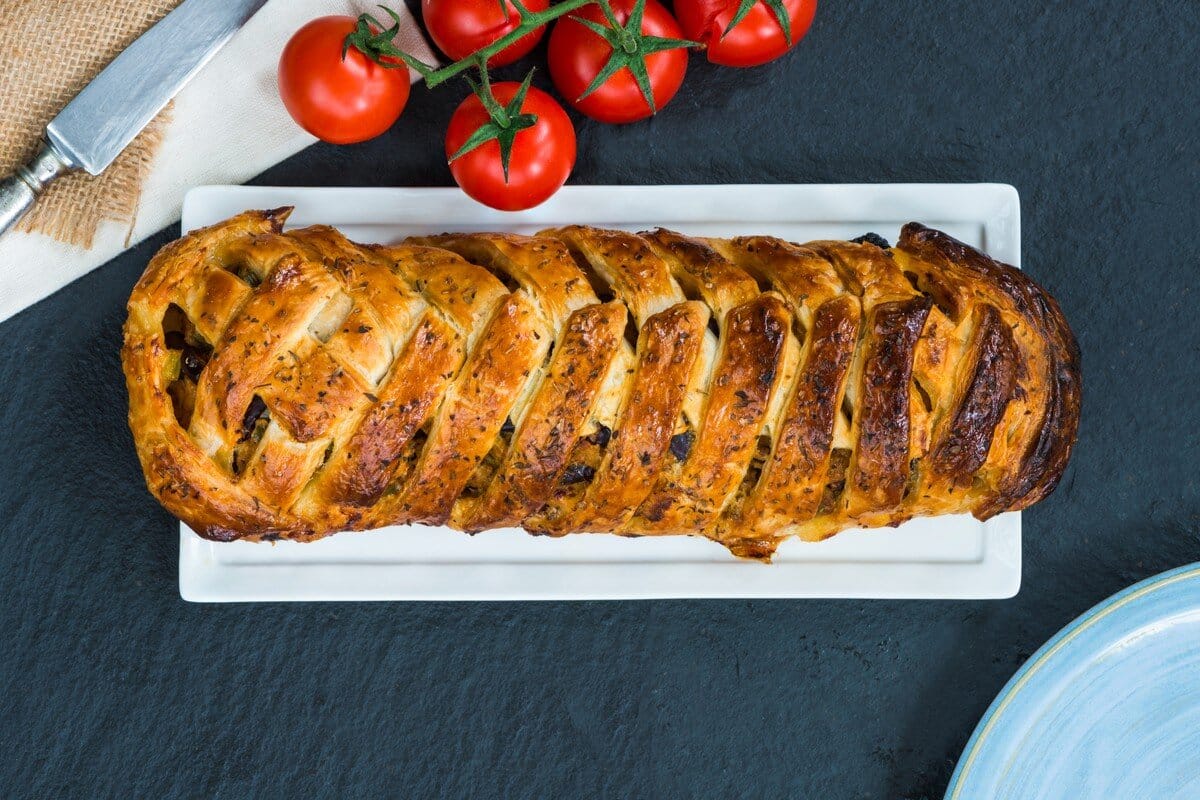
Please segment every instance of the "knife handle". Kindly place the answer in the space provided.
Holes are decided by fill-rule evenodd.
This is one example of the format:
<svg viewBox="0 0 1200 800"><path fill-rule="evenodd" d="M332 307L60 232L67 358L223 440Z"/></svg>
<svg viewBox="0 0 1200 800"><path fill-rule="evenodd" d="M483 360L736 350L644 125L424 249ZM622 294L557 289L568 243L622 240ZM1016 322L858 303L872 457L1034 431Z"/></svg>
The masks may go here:
<svg viewBox="0 0 1200 800"><path fill-rule="evenodd" d="M51 144L44 143L37 155L26 165L17 169L16 173L0 181L0 235L12 227L31 207L36 199L54 179L73 169L65 159L61 157Z"/></svg>

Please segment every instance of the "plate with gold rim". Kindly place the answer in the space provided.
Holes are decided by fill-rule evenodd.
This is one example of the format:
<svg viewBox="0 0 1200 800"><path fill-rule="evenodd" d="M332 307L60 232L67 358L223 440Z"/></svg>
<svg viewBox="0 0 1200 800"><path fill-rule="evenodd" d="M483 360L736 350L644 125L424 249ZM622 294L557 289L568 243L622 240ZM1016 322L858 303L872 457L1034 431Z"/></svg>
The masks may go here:
<svg viewBox="0 0 1200 800"><path fill-rule="evenodd" d="M1193 564L1160 574L1121 591L1086 612L1056 634L1019 669L986 712L967 745L949 785L945 800L1115 800L1181 800L1200 797L1200 620L1200 564Z"/></svg>

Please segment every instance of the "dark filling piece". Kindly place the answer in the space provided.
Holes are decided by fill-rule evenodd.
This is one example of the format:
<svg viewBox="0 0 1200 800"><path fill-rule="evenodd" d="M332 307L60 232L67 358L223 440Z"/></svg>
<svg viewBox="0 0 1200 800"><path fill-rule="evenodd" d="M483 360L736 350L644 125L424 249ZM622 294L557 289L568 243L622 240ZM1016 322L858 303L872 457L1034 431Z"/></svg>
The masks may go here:
<svg viewBox="0 0 1200 800"><path fill-rule="evenodd" d="M587 442L600 448L607 447L612 435L612 429L605 425L601 424L597 424L597 430L585 438Z"/></svg>
<svg viewBox="0 0 1200 800"><path fill-rule="evenodd" d="M559 476L551 502L541 509L547 520L557 519L560 514L573 507L584 494L594 478L597 470L601 464L606 447L616 434L606 425L592 421L596 428L591 434L578 438L566 460L567 466Z"/></svg>
<svg viewBox="0 0 1200 800"><path fill-rule="evenodd" d="M636 351L640 333L636 321L632 313L627 313L627 320L624 332L624 338L633 350Z"/></svg>
<svg viewBox="0 0 1200 800"><path fill-rule="evenodd" d="M589 482L594 478L595 472L594 468L585 464L573 463L566 467L559 480L560 485L568 485Z"/></svg>
<svg viewBox="0 0 1200 800"><path fill-rule="evenodd" d="M242 443L250 441L256 437L260 439L266 424L269 420L269 412L265 403L260 396L255 395L248 407L243 419L240 436L238 442Z"/></svg>
<svg viewBox="0 0 1200 800"><path fill-rule="evenodd" d="M695 434L690 429L681 433L672 436L669 447L671 454L680 462L686 460L695 441Z"/></svg>
<svg viewBox="0 0 1200 800"><path fill-rule="evenodd" d="M235 271L236 276L252 288L256 288L262 284L262 277L247 265L241 265Z"/></svg>
<svg viewBox="0 0 1200 800"><path fill-rule="evenodd" d="M239 438L231 457L231 468L235 476L242 473L264 435L270 421L270 413L264 401L256 394L252 399L243 418Z"/></svg>
<svg viewBox="0 0 1200 800"><path fill-rule="evenodd" d="M851 240L852 242L861 244L865 243L870 244L885 250L890 248L890 243L884 238L873 232L869 232Z"/></svg>
<svg viewBox="0 0 1200 800"><path fill-rule="evenodd" d="M194 408L196 384L212 354L212 347L197 331L185 312L177 304L171 304L163 316L163 329L164 341L168 349L177 353L177 370L171 375L164 376L164 380L168 381L167 389L177 421L184 428L188 427Z"/></svg>
<svg viewBox="0 0 1200 800"><path fill-rule="evenodd" d="M720 326L718 321L715 316L710 316L707 325L708 330L717 338L720 339Z"/></svg>
<svg viewBox="0 0 1200 800"><path fill-rule="evenodd" d="M931 412L933 406L931 398L928 392L919 381L914 379L913 384L921 400L923 407L927 413Z"/></svg>

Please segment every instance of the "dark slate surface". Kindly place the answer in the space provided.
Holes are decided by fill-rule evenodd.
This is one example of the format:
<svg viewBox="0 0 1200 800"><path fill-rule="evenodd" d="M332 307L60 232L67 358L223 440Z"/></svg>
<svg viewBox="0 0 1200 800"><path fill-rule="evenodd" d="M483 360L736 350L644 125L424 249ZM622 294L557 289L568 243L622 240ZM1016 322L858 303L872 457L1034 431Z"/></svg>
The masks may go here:
<svg viewBox="0 0 1200 800"><path fill-rule="evenodd" d="M1073 4L896 2L823 3L809 39L785 62L751 72L717 70L694 58L683 94L654 122L617 129L582 122L575 183L917 181L1000 181L1015 184L1023 197L1025 267L1060 298L1085 355L1085 403L1079 447L1059 491L1025 516L1025 580L1016 600L985 602L698 602L196 606L177 597L175 524L145 493L124 420L126 403L117 354L125 297L152 252L178 233L169 229L0 327L0 634L0 792L17 797L724 797L939 798L975 722L1013 671L1054 631L1107 594L1155 572L1200 558L1196 380L1200 333L1196 302L1199 96L1194 60L1200 10L1192 0L1072 10ZM449 86L431 94L419 88L402 123L382 139L361 146L312 148L260 177L266 184L443 185L440 133L463 89Z"/></svg>

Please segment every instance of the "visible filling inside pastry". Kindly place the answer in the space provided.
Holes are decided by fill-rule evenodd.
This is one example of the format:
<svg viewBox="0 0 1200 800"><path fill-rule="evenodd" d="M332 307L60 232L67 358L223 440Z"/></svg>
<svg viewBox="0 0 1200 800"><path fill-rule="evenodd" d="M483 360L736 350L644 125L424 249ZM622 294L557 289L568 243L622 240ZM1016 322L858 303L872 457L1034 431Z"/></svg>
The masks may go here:
<svg viewBox="0 0 1200 800"><path fill-rule="evenodd" d="M236 476L242 473L266 431L271 419L269 410L260 396L255 395L250 402L241 424L239 436L231 457L231 469Z"/></svg>
<svg viewBox="0 0 1200 800"><path fill-rule="evenodd" d="M237 266L232 270L236 276L252 288L257 288L261 283L263 279L256 271L246 264L242 264Z"/></svg>
<svg viewBox="0 0 1200 800"><path fill-rule="evenodd" d="M676 434L672 436L669 446L670 451L677 461L682 462L686 460L695 441L695 432L689 427L688 429Z"/></svg>
<svg viewBox="0 0 1200 800"><path fill-rule="evenodd" d="M553 521L563 511L574 507L586 491L603 459L605 451L617 433L605 424L592 420L585 429L590 431L578 439L567 458L567 465L560 474L553 498L541 511L549 521Z"/></svg>
<svg viewBox="0 0 1200 800"><path fill-rule="evenodd" d="M921 458L913 458L909 464L909 472L904 493L904 498L908 498L918 487L920 483L920 472Z"/></svg>
<svg viewBox="0 0 1200 800"><path fill-rule="evenodd" d="M173 410L177 421L185 429L189 426L194 407L197 381L212 354L213 347L201 337L184 311L177 304L170 304L163 318L163 333L165 343L169 351L163 378L172 401Z"/></svg>
<svg viewBox="0 0 1200 800"><path fill-rule="evenodd" d="M600 303L604 303L612 301L615 295L609 283L601 276L597 272L588 260L578 249L567 244L567 250L575 264L587 279Z"/></svg>
<svg viewBox="0 0 1200 800"><path fill-rule="evenodd" d="M402 491L415 469L428 438L428 424L415 432L408 442L404 445L399 456L395 460L391 479L383 492L384 496L396 495Z"/></svg>
<svg viewBox="0 0 1200 800"><path fill-rule="evenodd" d="M308 331L316 340L322 343L327 343L353 310L353 302L349 296L339 292L330 300L316 317L309 323Z"/></svg>
<svg viewBox="0 0 1200 800"><path fill-rule="evenodd" d="M836 510L839 501L845 489L846 473L851 460L852 450L843 448L834 448L831 453L830 457L827 482L817 511L818 516L831 513Z"/></svg>
<svg viewBox="0 0 1200 800"><path fill-rule="evenodd" d="M737 489L726 510L726 516L737 517L746 500L757 486L761 478L763 469L766 462L770 457L773 444L771 436L763 434L757 437L755 450L750 463Z"/></svg>
<svg viewBox="0 0 1200 800"><path fill-rule="evenodd" d="M511 418L507 418L490 449L481 461L464 488L460 496L468 498L475 498L481 496L500 467L511 443L515 428Z"/></svg>
<svg viewBox="0 0 1200 800"><path fill-rule="evenodd" d="M580 493L593 478L597 469L610 442L616 433L606 425L596 422L591 432L583 436L578 440L569 457L567 466L559 477L559 485L563 487L578 486Z"/></svg>

